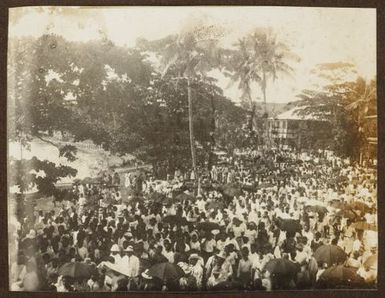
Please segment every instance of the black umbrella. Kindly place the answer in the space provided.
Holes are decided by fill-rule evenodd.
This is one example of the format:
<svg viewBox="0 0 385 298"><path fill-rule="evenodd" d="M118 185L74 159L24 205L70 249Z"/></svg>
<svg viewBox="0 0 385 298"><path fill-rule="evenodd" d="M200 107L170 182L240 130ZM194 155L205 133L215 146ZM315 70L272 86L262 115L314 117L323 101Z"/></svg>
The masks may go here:
<svg viewBox="0 0 385 298"><path fill-rule="evenodd" d="M289 276L295 276L300 270L300 265L293 262L287 259L280 258L278 259L273 259L268 262L265 266L265 270L266 270L273 274Z"/></svg>
<svg viewBox="0 0 385 298"><path fill-rule="evenodd" d="M164 223L175 224L186 225L187 223L187 222L186 218L180 216L174 215L169 215L165 217L164 216L163 221Z"/></svg>
<svg viewBox="0 0 385 298"><path fill-rule="evenodd" d="M254 184L252 185L243 184L242 187L243 190L250 192L256 192L258 190L257 187L256 188Z"/></svg>
<svg viewBox="0 0 385 298"><path fill-rule="evenodd" d="M351 224L352 227L358 230L368 230L375 231L379 230L377 228L374 224L370 224L366 222L362 221L357 222Z"/></svg>
<svg viewBox="0 0 385 298"><path fill-rule="evenodd" d="M334 264L338 264L342 263L346 260L347 256L343 249L336 245L322 245L316 250L314 254L314 258L319 262L323 263L327 263L329 267L330 266Z"/></svg>
<svg viewBox="0 0 385 298"><path fill-rule="evenodd" d="M351 220L355 220L360 217L359 216L355 211L350 208L346 207L343 207L345 208L336 213L337 216L339 216L347 218Z"/></svg>
<svg viewBox="0 0 385 298"><path fill-rule="evenodd" d="M71 277L75 279L85 279L90 278L93 273L94 271L95 273L95 268L92 266L85 263L75 262L68 262L70 263L66 263L59 268L58 273L59 275Z"/></svg>
<svg viewBox="0 0 385 298"><path fill-rule="evenodd" d="M157 278L165 282L172 280L178 281L176 280L178 280L185 275L184 271L177 265L167 262L163 262L165 263L159 263L154 265L149 269L147 273L149 276Z"/></svg>
<svg viewBox="0 0 385 298"><path fill-rule="evenodd" d="M236 185L233 185L229 184L231 185L226 185L223 187L223 191L222 191L224 195L231 197L238 196L242 195L242 191L240 187Z"/></svg>
<svg viewBox="0 0 385 298"><path fill-rule="evenodd" d="M365 212L369 212L371 209L368 205L364 203L359 201L355 201L347 205L347 207L353 210L357 210L367 213Z"/></svg>
<svg viewBox="0 0 385 298"><path fill-rule="evenodd" d="M294 234L297 232L300 232L302 229L302 227L299 220L291 219L287 219L277 218L277 224L278 228L289 233Z"/></svg>
<svg viewBox="0 0 385 298"><path fill-rule="evenodd" d="M305 207L305 210L318 213L320 214L324 214L328 212L328 209L326 207L317 205L312 205L314 206L309 205Z"/></svg>
<svg viewBox="0 0 385 298"><path fill-rule="evenodd" d="M186 201L184 200L190 201L194 201L197 199L193 196L185 193L182 193L178 194L175 198L175 200L180 201Z"/></svg>
<svg viewBox="0 0 385 298"><path fill-rule="evenodd" d="M212 222L201 222L197 224L197 229L199 230L203 230L207 231L216 230L220 229L220 225L216 223Z"/></svg>
<svg viewBox="0 0 385 298"><path fill-rule="evenodd" d="M207 202L206 208L207 210L214 209L215 209L215 210L224 208L225 205L224 202L220 201L212 201L208 203Z"/></svg>
<svg viewBox="0 0 385 298"><path fill-rule="evenodd" d="M153 201L154 202L161 202L165 199L165 195L161 193L157 192L154 192L149 195L149 199Z"/></svg>
<svg viewBox="0 0 385 298"><path fill-rule="evenodd" d="M365 280L357 274L357 268L347 267L343 265L336 265L338 266L333 266L325 270L320 276L315 287L320 288L353 288L366 287Z"/></svg>

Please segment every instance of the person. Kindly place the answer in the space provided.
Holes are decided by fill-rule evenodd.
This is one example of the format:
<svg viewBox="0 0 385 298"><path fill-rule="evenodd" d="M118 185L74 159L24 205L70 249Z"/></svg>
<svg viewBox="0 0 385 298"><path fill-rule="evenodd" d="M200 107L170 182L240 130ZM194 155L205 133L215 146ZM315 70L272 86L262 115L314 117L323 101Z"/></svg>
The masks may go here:
<svg viewBox="0 0 385 298"><path fill-rule="evenodd" d="M267 291L271 291L273 287L272 284L271 275L269 271L267 270L263 270L262 273L262 287Z"/></svg>
<svg viewBox="0 0 385 298"><path fill-rule="evenodd" d="M162 253L167 259L169 261L167 262L174 263L174 257L175 253L172 250L172 248L171 244L169 240L165 239L164 243L163 241L164 249Z"/></svg>
<svg viewBox="0 0 385 298"><path fill-rule="evenodd" d="M244 247L241 249L241 253L242 257L239 262L238 267L237 274L237 278L240 280L242 289L249 289L251 281L252 273L252 269L253 265L252 262L249 257L249 251L248 247Z"/></svg>
<svg viewBox="0 0 385 298"><path fill-rule="evenodd" d="M128 269L127 273L127 277L129 278L130 285L129 283L129 289L133 289L136 285L138 281L138 278L140 266L139 258L138 257L134 255L134 251L132 246L128 246L124 251L126 255L122 258L122 265L126 268Z"/></svg>
<svg viewBox="0 0 385 298"><path fill-rule="evenodd" d="M197 253L198 252L200 252L201 248L201 246L198 237L198 235L195 231L191 233L190 248L190 250Z"/></svg>
<svg viewBox="0 0 385 298"><path fill-rule="evenodd" d="M285 288L304 288L315 287L316 280L323 272L322 264L317 264L314 254L318 247L329 242L340 245L348 253L353 251L345 264L355 269L368 283L373 286L377 272L374 256L377 252L378 235L376 231L356 231L343 212L333 212L334 208L354 201L362 188L355 184L364 184L369 192L359 198L375 210L376 204L375 184L368 186L365 169L356 165L343 169L332 169L321 160L316 167L308 160L297 164L298 159L293 152L279 152L287 160L277 169L267 161L276 157L277 152L269 152L265 158L254 159L255 166L261 168L260 173L255 173L247 164L236 158L228 165L217 166L219 184L229 180L249 183L249 188L257 183L259 189L253 193L241 190L242 194L228 198L216 190L202 188L197 201L187 200L179 202L172 200L172 192L177 192L187 185L176 185L171 176L168 182L152 183L152 187L171 200L165 207L148 197L151 191L146 189L140 194L144 199L128 201L115 206L116 190L106 185L87 185L73 188L74 199L72 203L66 202L60 205L61 211L36 212L20 220L17 230L19 249L26 259L13 262L13 288L22 288L27 262L32 261L42 290L62 291L64 287L55 285L63 281L57 277L60 266L67 262L80 261L89 264L95 264L99 271L100 282L92 278L87 289L96 289L98 282L101 290L132 289L137 288L131 281L136 278L139 289L147 288L161 290L163 285L156 279L147 279L141 274L155 264L165 262L172 262L186 273L185 279L164 284L164 289L175 289L194 290L198 288L193 271L200 272L204 264L201 289L215 289L221 283L227 289L237 287L239 281L245 278L240 288L248 288L246 277L251 262L251 274L254 278L253 289L271 290L281 286L265 267L272 258L281 258L290 255L290 260L298 264L297 284L290 281L281 285ZM297 233L283 231L277 217L296 219L300 224ZM307 204L310 199L332 208L325 215L309 214ZM90 204L86 204L82 212L72 205L82 196L89 202L103 198L105 204L95 211ZM348 192L343 181L331 187L328 177L343 175L350 174L349 183L353 185ZM131 277L119 285L117 277L113 278L111 271L115 267ZM219 226L218 230L209 231L197 230L202 221L214 222ZM188 221L187 225L165 222L164 218L168 215L184 218ZM378 227L374 216L364 214L360 220L369 220L373 228ZM208 210L208 205L219 200L223 206ZM131 255L137 257L138 261L129 261ZM369 257L374 259L364 266ZM248 251L248 260L245 256L246 246ZM204 174L199 177L206 183ZM199 254L196 263L194 254ZM128 273L135 267L135 273ZM275 185L269 187L265 185L271 183ZM80 285L76 285L77 290L81 290ZM74 288L70 285L66 290Z"/></svg>
<svg viewBox="0 0 385 298"><path fill-rule="evenodd" d="M216 242L211 232L207 232L206 234L206 238L203 238L201 242L201 249L202 255L205 261L206 261L213 252L215 248L216 244Z"/></svg>
<svg viewBox="0 0 385 298"><path fill-rule="evenodd" d="M120 264L122 259L121 255L120 254L120 249L118 245L117 244L113 244L110 250L111 254L110 255L113 259L115 264Z"/></svg>
<svg viewBox="0 0 385 298"><path fill-rule="evenodd" d="M212 288L219 283L228 281L232 278L233 272L233 270L231 264L226 260L226 256L225 252L221 251L223 252L218 253L215 265L212 270L212 272L208 280L207 284L208 288Z"/></svg>
<svg viewBox="0 0 385 298"><path fill-rule="evenodd" d="M346 262L346 266L349 267L359 269L361 265L361 259L360 252L358 251L354 251L350 256Z"/></svg>
<svg viewBox="0 0 385 298"><path fill-rule="evenodd" d="M101 287L99 283L99 276L95 274L93 274L87 282L88 290L92 292L97 292L101 290Z"/></svg>
<svg viewBox="0 0 385 298"><path fill-rule="evenodd" d="M151 258L151 263L154 264L166 262L168 262L168 260L162 253L163 249L162 245L157 245L153 248L155 248L154 254Z"/></svg>
<svg viewBox="0 0 385 298"><path fill-rule="evenodd" d="M194 253L190 255L188 260L189 260L191 271L191 275L195 278L197 290L202 290L203 274L203 268L201 264L201 262L198 262L200 258L198 254Z"/></svg>

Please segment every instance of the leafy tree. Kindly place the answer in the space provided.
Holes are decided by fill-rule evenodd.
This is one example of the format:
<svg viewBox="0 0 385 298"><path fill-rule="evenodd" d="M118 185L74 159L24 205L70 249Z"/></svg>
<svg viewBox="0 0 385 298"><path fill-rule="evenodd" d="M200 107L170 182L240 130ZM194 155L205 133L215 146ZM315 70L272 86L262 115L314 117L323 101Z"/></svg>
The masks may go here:
<svg viewBox="0 0 385 298"><path fill-rule="evenodd" d="M34 157L29 160L22 159L18 160L11 160L9 173L10 185L17 185L22 193L35 186L36 186L40 194L48 197L53 195L56 196L59 192L55 185L60 179L69 176L74 177L78 171L68 166L58 166L53 163L46 160L42 161Z"/></svg>
<svg viewBox="0 0 385 298"><path fill-rule="evenodd" d="M178 79L183 78L187 84L187 93L189 117L189 133L191 151L192 165L195 174L198 175L197 166L193 119L192 81L197 74L204 74L209 70L213 68L218 61L218 56L217 45L221 32L214 27L201 24L194 24L183 29L180 34L167 37L161 40L149 42L145 40L139 41L139 46L146 49L150 48L160 55L163 67L162 71L163 75L167 75L171 73L171 79Z"/></svg>
<svg viewBox="0 0 385 298"><path fill-rule="evenodd" d="M376 114L376 87L375 80L367 83L363 78L359 77L355 79L357 72L352 64L338 62L340 63L330 63L319 65L316 70L321 78L325 79L326 82L320 90L304 90L299 96L302 100L293 104L302 107L299 114L310 115L327 120L331 123L333 139L330 145L332 149L341 154L346 156L350 156L357 159L362 149L365 145L367 136L364 132L365 120L365 116L368 112Z"/></svg>

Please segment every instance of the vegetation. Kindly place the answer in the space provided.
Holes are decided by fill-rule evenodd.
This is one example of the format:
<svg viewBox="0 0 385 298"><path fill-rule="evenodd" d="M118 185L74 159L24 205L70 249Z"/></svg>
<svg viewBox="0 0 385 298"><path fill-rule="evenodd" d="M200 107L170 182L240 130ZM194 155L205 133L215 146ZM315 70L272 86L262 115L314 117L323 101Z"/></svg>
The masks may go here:
<svg viewBox="0 0 385 298"><path fill-rule="evenodd" d="M190 163L197 174L199 167L212 167L214 149L219 147L231 151L236 148L255 146L257 141L253 125L256 112L256 94L252 94L251 84L258 84L263 96L266 116L266 90L269 80L273 80L282 74L290 74L292 69L288 62L297 59L287 46L279 40L271 30L259 29L241 39L232 49L221 49L219 41L223 33L221 29L201 24L184 29L177 35L154 41L139 40L135 48L118 47L107 39L87 42L70 42L57 35L44 35L37 39L27 38L10 40L8 109L9 121L9 138L25 146L35 137L58 147L60 155L71 161L76 159L77 146L61 146L48 137L57 131L74 142L90 140L115 154L131 153L145 162L153 164L156 176L161 177L177 169L188 170ZM375 113L376 100L375 81L366 82L361 78L353 82L344 79L340 74L354 70L350 64L335 63L318 67L319 76L329 82L322 90L304 90L297 105L304 107L302 113L310 113L325 117L333 124L333 135L336 139L329 145L344 155L357 156L357 144L364 146L366 136L365 115ZM28 161L23 160L11 163L11 173L26 168L37 171L42 170L52 177L50 181L31 176L12 178L15 183L26 187L26 181L36 183L41 192L54 193L53 186L58 178L76 174L72 168L60 168L45 161ZM213 69L218 69L230 76L242 91L242 107L237 106L225 96L208 72ZM248 117L248 122L245 129L245 121Z"/></svg>

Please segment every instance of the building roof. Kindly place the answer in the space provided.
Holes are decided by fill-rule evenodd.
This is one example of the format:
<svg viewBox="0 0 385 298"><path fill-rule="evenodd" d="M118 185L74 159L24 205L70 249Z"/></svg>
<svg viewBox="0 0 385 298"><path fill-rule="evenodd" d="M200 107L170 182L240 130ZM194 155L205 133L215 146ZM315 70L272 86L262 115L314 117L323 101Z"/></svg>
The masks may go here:
<svg viewBox="0 0 385 298"><path fill-rule="evenodd" d="M295 107L291 109L277 115L277 116L271 119L282 120L310 120L325 121L325 119L322 119L313 114L308 114L306 115L300 114L300 111L304 109L304 107Z"/></svg>

